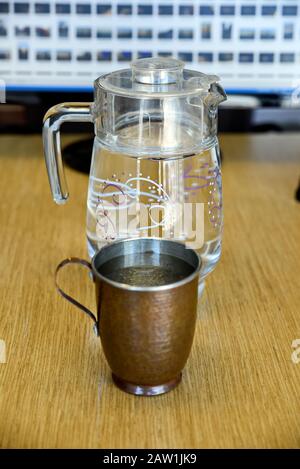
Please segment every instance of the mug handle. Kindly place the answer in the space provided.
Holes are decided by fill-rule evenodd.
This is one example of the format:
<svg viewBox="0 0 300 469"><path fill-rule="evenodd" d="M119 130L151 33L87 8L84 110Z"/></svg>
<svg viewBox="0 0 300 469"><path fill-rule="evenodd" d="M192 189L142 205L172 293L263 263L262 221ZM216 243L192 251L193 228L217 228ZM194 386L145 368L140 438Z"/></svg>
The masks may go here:
<svg viewBox="0 0 300 469"><path fill-rule="evenodd" d="M58 264L55 271L55 285L57 289L61 296L80 309L84 312L93 320L94 324L94 330L97 336L99 336L98 326L98 322L96 317L90 310L75 299L63 291L58 284L58 274L61 269L65 266L69 264L79 264L84 266L88 268L92 273L92 268L91 263L83 259L75 257L71 257L65 259Z"/></svg>

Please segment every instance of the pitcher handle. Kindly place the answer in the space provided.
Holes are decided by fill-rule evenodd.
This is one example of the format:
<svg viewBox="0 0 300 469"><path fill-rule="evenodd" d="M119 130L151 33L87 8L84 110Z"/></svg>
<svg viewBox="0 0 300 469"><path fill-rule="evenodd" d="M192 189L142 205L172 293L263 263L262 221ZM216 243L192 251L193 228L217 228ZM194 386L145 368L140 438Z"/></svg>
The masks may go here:
<svg viewBox="0 0 300 469"><path fill-rule="evenodd" d="M88 268L92 273L92 268L91 263L83 259L74 257L70 257L65 259L58 264L55 271L55 285L58 291L61 295L64 298L87 314L94 322L94 329L95 333L99 336L98 323L96 316L86 307L68 294L63 291L58 284L58 274L61 269L65 266L69 264L79 264L84 266Z"/></svg>
<svg viewBox="0 0 300 469"><path fill-rule="evenodd" d="M93 122L92 109L92 103L76 102L66 102L64 103L58 104L50 108L45 115L43 121L43 141L44 151L49 181L54 201L58 204L64 204L69 197L67 185L65 178L61 154L60 133L60 127L63 122Z"/></svg>

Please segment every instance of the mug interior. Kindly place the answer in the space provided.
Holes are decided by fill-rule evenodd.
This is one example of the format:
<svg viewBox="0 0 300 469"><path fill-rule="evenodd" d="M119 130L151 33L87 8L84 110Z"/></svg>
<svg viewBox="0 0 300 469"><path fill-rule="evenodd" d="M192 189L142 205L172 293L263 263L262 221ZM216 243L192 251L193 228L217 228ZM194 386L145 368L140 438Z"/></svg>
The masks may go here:
<svg viewBox="0 0 300 469"><path fill-rule="evenodd" d="M175 241L153 238L137 238L118 241L109 244L100 250L93 258L92 264L94 275L119 286L124 286L132 289L153 290L175 286L189 281L198 274L200 267L200 259L196 252L192 249L186 248L184 244ZM166 273L165 282L163 283L144 285L130 283L126 284L126 276L121 277L115 272L132 268L139 270L146 266L149 269L158 267ZM143 276L143 273L141 269L139 274ZM145 272L145 278L149 272Z"/></svg>

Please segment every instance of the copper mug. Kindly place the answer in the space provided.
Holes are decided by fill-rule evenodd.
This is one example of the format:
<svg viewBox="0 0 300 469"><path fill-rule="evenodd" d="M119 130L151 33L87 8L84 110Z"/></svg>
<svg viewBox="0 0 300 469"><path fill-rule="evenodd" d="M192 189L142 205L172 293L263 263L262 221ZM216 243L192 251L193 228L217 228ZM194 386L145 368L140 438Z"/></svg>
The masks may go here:
<svg viewBox="0 0 300 469"><path fill-rule="evenodd" d="M86 313L94 322L95 329L101 340L105 356L111 369L114 383L123 390L132 394L149 396L162 394L171 390L181 381L182 371L190 353L195 329L198 294L198 279L201 260L195 251L178 242L153 238L138 238L114 242L103 247L93 258L91 262L76 258L65 259L56 268L56 286L62 295ZM57 272L65 265L70 263L80 263L91 269L96 291L97 316L76 300L68 295L57 285ZM126 272L132 272L134 268L139 274L136 285L134 277L127 283ZM152 272L165 273L167 277L162 278L155 276L151 279Z"/></svg>

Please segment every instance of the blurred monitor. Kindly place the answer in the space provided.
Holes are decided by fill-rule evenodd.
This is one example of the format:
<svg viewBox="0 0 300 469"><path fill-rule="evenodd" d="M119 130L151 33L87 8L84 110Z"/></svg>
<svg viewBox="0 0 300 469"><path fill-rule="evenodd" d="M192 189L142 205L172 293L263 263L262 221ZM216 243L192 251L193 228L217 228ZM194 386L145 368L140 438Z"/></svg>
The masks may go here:
<svg viewBox="0 0 300 469"><path fill-rule="evenodd" d="M186 62L186 67L219 75L227 92L243 94L288 94L300 84L300 2L295 0L152 0L81 0L0 1L0 79L4 81L7 91L92 91L93 80L103 73L119 68L126 68L132 60L151 56L176 57Z"/></svg>

